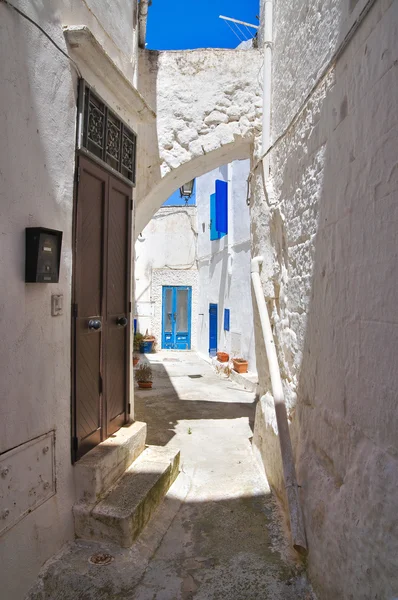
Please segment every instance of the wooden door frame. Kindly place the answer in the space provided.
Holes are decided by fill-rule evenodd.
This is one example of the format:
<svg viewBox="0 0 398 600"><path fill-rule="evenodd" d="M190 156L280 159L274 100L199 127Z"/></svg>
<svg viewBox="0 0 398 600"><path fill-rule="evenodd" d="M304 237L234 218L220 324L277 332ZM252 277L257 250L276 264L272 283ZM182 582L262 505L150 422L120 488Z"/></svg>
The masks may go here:
<svg viewBox="0 0 398 600"><path fill-rule="evenodd" d="M77 231L78 196L81 166L81 159L90 161L95 167L99 168L125 185L131 188L130 209L128 213L128 250L127 259L128 263L127 270L128 284L126 288L128 313L129 317L127 338L126 367L125 423L129 421L131 387L130 383L131 371L130 349L131 345L131 325L132 305L131 301L132 251L132 241L133 189L136 185L132 182L127 182L125 177L121 176L112 168L90 156L88 152L83 149L77 149L75 160L75 173L73 199L72 224L72 255L71 310L71 460L73 465L78 460L77 455L78 447L76 413L76 333L75 329L76 303ZM102 426L103 436L107 434L106 430L107 424L106 419ZM101 414L104 421L104 409ZM105 286L105 280L101 284Z"/></svg>

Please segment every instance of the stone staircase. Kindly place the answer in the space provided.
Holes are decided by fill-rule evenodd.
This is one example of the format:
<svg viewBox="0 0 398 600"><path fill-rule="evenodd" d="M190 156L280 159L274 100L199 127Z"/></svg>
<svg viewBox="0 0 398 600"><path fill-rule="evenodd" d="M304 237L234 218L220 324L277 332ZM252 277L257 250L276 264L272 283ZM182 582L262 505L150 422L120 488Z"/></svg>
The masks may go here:
<svg viewBox="0 0 398 600"><path fill-rule="evenodd" d="M76 537L88 540L111 541L123 547L130 547L148 522L179 473L180 454L178 450L155 446L145 447L146 433L146 423L136 422L122 428L114 435L100 444L75 464L75 482L77 501L73 508Z"/></svg>

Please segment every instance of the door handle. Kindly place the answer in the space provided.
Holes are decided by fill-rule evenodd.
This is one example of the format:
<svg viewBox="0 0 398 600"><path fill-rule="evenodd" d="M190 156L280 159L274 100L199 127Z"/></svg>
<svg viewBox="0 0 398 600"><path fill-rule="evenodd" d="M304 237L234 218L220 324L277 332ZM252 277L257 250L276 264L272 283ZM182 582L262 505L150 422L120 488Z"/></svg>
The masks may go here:
<svg viewBox="0 0 398 600"><path fill-rule="evenodd" d="M101 320L97 319L90 319L88 322L88 329L96 331L101 329L102 325Z"/></svg>
<svg viewBox="0 0 398 600"><path fill-rule="evenodd" d="M118 326L125 327L127 325L128 321L128 320L125 316L121 316L116 318L116 322Z"/></svg>

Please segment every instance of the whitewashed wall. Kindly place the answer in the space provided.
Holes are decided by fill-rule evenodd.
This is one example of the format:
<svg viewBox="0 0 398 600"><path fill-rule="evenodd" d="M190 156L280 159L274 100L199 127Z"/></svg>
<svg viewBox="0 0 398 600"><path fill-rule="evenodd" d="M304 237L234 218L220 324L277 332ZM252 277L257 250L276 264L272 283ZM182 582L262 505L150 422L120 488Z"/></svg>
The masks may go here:
<svg viewBox="0 0 398 600"><path fill-rule="evenodd" d="M282 133L309 93L305 107L271 153L271 177L267 198L261 195L262 181L259 173L252 208L253 253L267 257L263 275L264 288L272 306L274 330L286 396L309 546L309 573L321 600L392 600L398 593L397 555L398 439L397 387L398 318L397 227L398 177L397 157L398 137L398 3L388 0L374 2L333 0L322 2L276 2L273 87L273 140ZM257 407L254 441L275 491L285 499L273 405L264 397ZM311 89L347 31L369 5L374 4L346 48L310 95ZM260 360L260 381L263 391L269 389L268 375ZM258 357L264 350L258 342ZM261 339L259 327L255 335Z"/></svg>
<svg viewBox="0 0 398 600"><path fill-rule="evenodd" d="M135 302L135 310L138 321L138 330L143 334L147 330L157 337L159 349L161 345L162 319L162 285L183 285L192 286L192 306L191 345L192 349L196 349L197 343L197 314L198 280L196 254L197 232L197 225L196 206L168 206L160 209L154 216L137 240L135 247L136 253Z"/></svg>
<svg viewBox="0 0 398 600"><path fill-rule="evenodd" d="M140 184L137 211L137 234L143 229L165 200L179 187L188 181L205 174L212 169L236 160L250 157L254 139L261 129L262 102L261 93L261 80L262 52L255 50L231 50L210 48L197 50L164 52L150 51L141 54L139 65L139 89L157 112L158 118L151 128L147 128L145 135L152 143L147 145L156 153L142 157L147 166L145 180Z"/></svg>
<svg viewBox="0 0 398 600"><path fill-rule="evenodd" d="M71 367L70 360L72 245L72 217L76 134L77 76L71 63L32 25L0 2L0 128L2 142L0 146L0 270L2 284L0 318L0 454L51 430L55 432L55 464L56 494L0 536L0 563L1 597L8 600L22 600L44 562L74 535L71 508L74 501L73 469L71 463ZM110 56L129 78L134 76L136 58L133 25L136 2L77 2L16 0L15 4L41 25L64 50L68 51L62 29L62 25L83 24L90 28ZM62 230L64 234L59 284L24 284L25 228L29 226L41 226ZM80 66L87 81L107 92L106 100L117 110L118 102L106 85L93 75L87 66ZM13 481L24 480L24 468L28 473L29 461L36 459L28 448L19 468L13 472ZM63 295L63 316L51 317L51 297L53 293ZM133 125L138 122L136 115L122 114Z"/></svg>
<svg viewBox="0 0 398 600"><path fill-rule="evenodd" d="M256 366L250 274L250 220L249 209L246 202L247 188L247 178L251 167L248 160L234 162L212 171L197 180L198 234L199 305L198 332L198 349L201 354L208 356L209 344L209 303L216 303L218 307L218 330L219 350L225 350L233 356L241 356L249 360L249 370L256 373ZM229 195L228 200L228 235L218 240L210 241L210 196L215 190L215 182L218 178L228 182ZM224 308L230 308L230 331L224 331Z"/></svg>

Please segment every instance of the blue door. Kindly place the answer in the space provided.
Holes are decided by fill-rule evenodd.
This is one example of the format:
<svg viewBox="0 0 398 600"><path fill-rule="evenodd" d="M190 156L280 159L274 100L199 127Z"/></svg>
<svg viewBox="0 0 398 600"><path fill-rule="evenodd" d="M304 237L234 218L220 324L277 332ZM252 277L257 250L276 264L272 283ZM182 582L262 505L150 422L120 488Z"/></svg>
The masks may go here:
<svg viewBox="0 0 398 600"><path fill-rule="evenodd" d="M162 349L188 350L191 348L191 287L187 286L163 286L162 311L163 315L162 322Z"/></svg>
<svg viewBox="0 0 398 600"><path fill-rule="evenodd" d="M215 356L217 352L217 341L218 319L218 304L210 304L209 307L209 352L210 356Z"/></svg>

